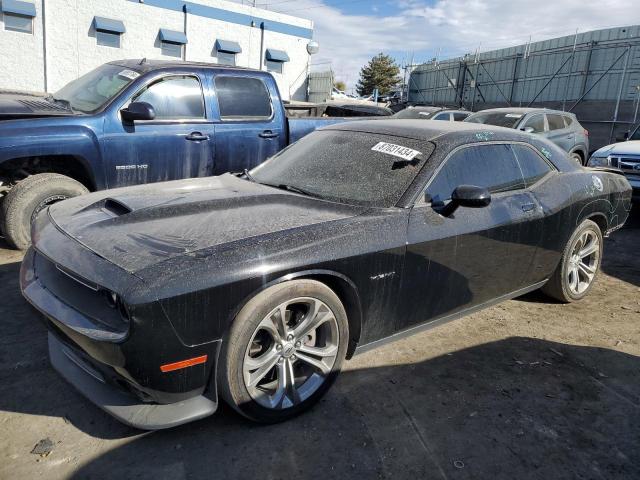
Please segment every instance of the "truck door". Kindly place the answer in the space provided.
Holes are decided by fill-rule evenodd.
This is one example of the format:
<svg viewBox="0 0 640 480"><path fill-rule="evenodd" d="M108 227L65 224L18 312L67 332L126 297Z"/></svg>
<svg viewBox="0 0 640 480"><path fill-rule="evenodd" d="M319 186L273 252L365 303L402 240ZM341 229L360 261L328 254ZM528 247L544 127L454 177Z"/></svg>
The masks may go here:
<svg viewBox="0 0 640 480"><path fill-rule="evenodd" d="M146 102L152 105L155 111L155 119L146 121L123 122L117 112L106 120L104 151L108 188L137 184L211 175L213 170L215 146L214 139L214 124L207 117L204 99L202 78L197 73L164 73L153 78L122 104L122 108L133 102Z"/></svg>
<svg viewBox="0 0 640 480"><path fill-rule="evenodd" d="M286 146L286 119L279 103L280 99L274 86L271 91L260 76L253 76L249 73L240 72L236 73L221 73L215 76L214 84L219 111L219 120L215 127L215 139L216 159L214 174L253 168Z"/></svg>

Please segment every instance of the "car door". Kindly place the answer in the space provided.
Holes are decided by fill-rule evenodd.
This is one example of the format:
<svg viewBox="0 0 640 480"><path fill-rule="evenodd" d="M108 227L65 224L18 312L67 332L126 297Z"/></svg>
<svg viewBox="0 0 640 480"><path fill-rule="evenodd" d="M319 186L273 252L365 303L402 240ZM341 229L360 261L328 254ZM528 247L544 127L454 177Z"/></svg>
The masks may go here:
<svg viewBox="0 0 640 480"><path fill-rule="evenodd" d="M542 214L534 197L526 190L523 176L510 144L475 144L462 147L452 152L427 184L425 190L425 199L416 203L411 212L408 227L404 290L410 296L405 300L413 306L400 321L399 329L442 317L488 302L527 286L529 271L540 240L536 224ZM483 208L459 208L449 217L441 216L442 207L449 202L454 188L464 184L485 187L493 194L490 205Z"/></svg>
<svg viewBox="0 0 640 480"><path fill-rule="evenodd" d="M570 151L575 144L575 134L573 131L566 127L565 122L561 114L546 114L548 127L548 131L546 137L551 141L567 152Z"/></svg>
<svg viewBox="0 0 640 480"><path fill-rule="evenodd" d="M109 188L144 183L211 175L214 162L214 124L207 117L204 99L202 75L191 73L163 73L152 78L124 103L121 108L132 102L148 102L155 110L155 119L146 121L124 122L118 112L106 120L104 151L107 181Z"/></svg>
<svg viewBox="0 0 640 480"><path fill-rule="evenodd" d="M276 87L266 85L262 76L254 76L248 73L238 74L225 73L216 75L214 81L219 113L219 119L215 125L216 153L215 174L231 171L239 171L253 168L286 146L286 131L284 127L286 122L282 108L275 108L274 103L280 100L276 90L269 90Z"/></svg>

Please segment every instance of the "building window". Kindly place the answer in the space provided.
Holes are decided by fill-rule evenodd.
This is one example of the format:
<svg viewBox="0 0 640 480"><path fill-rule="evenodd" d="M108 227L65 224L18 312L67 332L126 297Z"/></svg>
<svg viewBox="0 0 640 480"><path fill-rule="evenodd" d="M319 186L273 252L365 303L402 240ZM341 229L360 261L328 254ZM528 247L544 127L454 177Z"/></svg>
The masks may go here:
<svg viewBox="0 0 640 480"><path fill-rule="evenodd" d="M119 20L115 20L96 16L94 19L94 27L96 31L96 41L98 45L116 48L120 48L121 36L126 30L123 22Z"/></svg>
<svg viewBox="0 0 640 480"><path fill-rule="evenodd" d="M277 73L283 73L283 62L280 61L266 60L266 65L267 71Z"/></svg>
<svg viewBox="0 0 640 480"><path fill-rule="evenodd" d="M178 58L183 58L183 47L187 42L187 37L185 33L180 31L174 31L166 29L160 29L159 34L159 39L161 43L161 51L162 55Z"/></svg>
<svg viewBox="0 0 640 480"><path fill-rule="evenodd" d="M218 64L234 66L236 65L236 55L237 54L228 52L218 51L217 54Z"/></svg>
<svg viewBox="0 0 640 480"><path fill-rule="evenodd" d="M36 9L34 3L18 0L2 0L0 3L0 9L3 15L4 25L4 30L33 34L33 19L36 15Z"/></svg>
<svg viewBox="0 0 640 480"><path fill-rule="evenodd" d="M101 31L96 31L96 37L97 45L105 46L110 47L116 48L120 48L120 34L116 33Z"/></svg>
<svg viewBox="0 0 640 480"><path fill-rule="evenodd" d="M27 33L33 34L33 18L27 16L4 13L4 20L5 30Z"/></svg>
<svg viewBox="0 0 640 480"><path fill-rule="evenodd" d="M217 62L218 64L236 66L236 54L241 53L242 51L240 44L236 42L227 40L217 39L214 47L216 52Z"/></svg>
<svg viewBox="0 0 640 480"><path fill-rule="evenodd" d="M284 63L289 61L290 59L287 53L283 51L272 49L266 49L265 58L265 63L267 71L277 73L283 73L283 67Z"/></svg>
<svg viewBox="0 0 640 480"><path fill-rule="evenodd" d="M161 49L161 53L166 56L169 56L178 58L182 58L183 54L183 46L184 45L170 42L162 42Z"/></svg>

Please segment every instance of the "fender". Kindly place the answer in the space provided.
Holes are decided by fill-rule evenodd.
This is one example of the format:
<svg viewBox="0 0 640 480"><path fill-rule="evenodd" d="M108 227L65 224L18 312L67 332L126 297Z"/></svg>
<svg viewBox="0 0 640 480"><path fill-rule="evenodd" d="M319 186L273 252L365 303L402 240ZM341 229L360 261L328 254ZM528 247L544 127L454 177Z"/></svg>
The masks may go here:
<svg viewBox="0 0 640 480"><path fill-rule="evenodd" d="M51 119L41 119L41 121L26 120L12 121L4 124L0 123L0 165L11 160L29 157L58 156L72 156L80 162L96 189L100 190L106 188L100 144L96 132L88 125L60 125L62 119L54 119L55 125ZM63 122L78 121L77 117L64 118Z"/></svg>
<svg viewBox="0 0 640 480"><path fill-rule="evenodd" d="M352 357L360 340L362 329L362 310L360 298L357 287L351 279L344 275L336 271L320 269L311 269L288 273L272 280L263 285L244 298L230 314L227 320L227 326L231 324L241 310L254 296L268 288L289 281L297 279L314 279L326 284L338 295L343 303L348 314L350 338L346 358L348 359Z"/></svg>

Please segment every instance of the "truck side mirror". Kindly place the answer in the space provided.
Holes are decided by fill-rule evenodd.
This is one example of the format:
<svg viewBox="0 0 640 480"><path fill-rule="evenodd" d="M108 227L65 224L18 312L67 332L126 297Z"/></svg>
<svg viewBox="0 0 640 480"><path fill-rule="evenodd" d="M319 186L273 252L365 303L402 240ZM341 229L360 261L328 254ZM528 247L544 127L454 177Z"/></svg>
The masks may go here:
<svg viewBox="0 0 640 480"><path fill-rule="evenodd" d="M441 213L444 216L450 216L458 207L481 208L488 206L491 202L491 195L487 188L470 185L460 185L453 191L450 203L445 206Z"/></svg>
<svg viewBox="0 0 640 480"><path fill-rule="evenodd" d="M151 120L155 119L155 111L152 105L146 102L131 102L129 106L120 110L121 117L123 121L130 122L138 121Z"/></svg>

